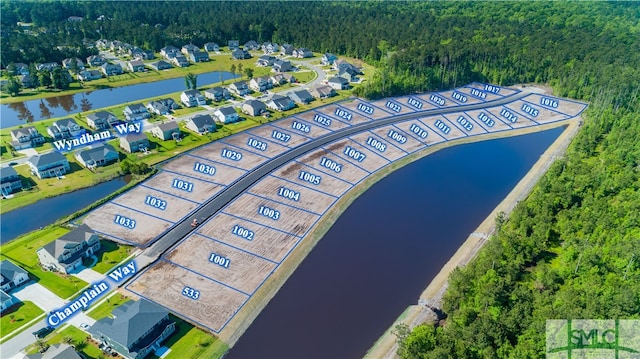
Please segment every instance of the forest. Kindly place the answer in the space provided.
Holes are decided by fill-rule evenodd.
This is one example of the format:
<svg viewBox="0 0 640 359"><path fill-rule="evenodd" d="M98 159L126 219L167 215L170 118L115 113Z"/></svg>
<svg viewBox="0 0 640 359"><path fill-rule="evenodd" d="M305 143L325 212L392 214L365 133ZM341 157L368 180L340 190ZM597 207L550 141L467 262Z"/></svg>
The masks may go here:
<svg viewBox="0 0 640 359"><path fill-rule="evenodd" d="M521 202L509 216L499 216L496 232L471 264L451 275L442 309L446 318L437 323L423 325L399 336L399 355L403 358L539 358L545 355L545 319L591 319L640 318L640 42L640 6L632 2L300 2L27 2L7 1L0 4L2 31L1 63L57 61L84 50L83 41L104 38L125 41L154 51L168 44L216 42L225 46L228 39L271 41L359 58L378 67L371 81L357 89L357 95L373 98L451 88L475 81L506 85L521 83L544 83L554 88L554 94L591 102L582 128L564 157L557 160L526 200ZM28 32L19 27L18 22L34 23ZM81 16L82 22L65 21L70 16Z"/></svg>

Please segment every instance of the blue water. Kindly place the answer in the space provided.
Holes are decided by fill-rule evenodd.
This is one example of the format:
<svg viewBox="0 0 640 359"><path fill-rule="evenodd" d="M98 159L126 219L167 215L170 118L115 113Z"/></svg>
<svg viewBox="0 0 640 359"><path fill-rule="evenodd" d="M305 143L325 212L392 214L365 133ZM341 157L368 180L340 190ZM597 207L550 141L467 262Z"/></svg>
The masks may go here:
<svg viewBox="0 0 640 359"><path fill-rule="evenodd" d="M0 128L5 128L45 119L67 116L78 113L106 107L135 102L142 99L165 95L186 90L184 77L115 88L91 91L70 95L58 96L16 103L0 105ZM237 76L228 72L211 72L197 75L197 81L198 87L220 82L221 78L226 81ZM122 113L114 115L122 117Z"/></svg>
<svg viewBox="0 0 640 359"><path fill-rule="evenodd" d="M370 347L408 306L417 303L420 294L457 249L527 172L543 152L564 130L559 128L532 134L457 146L439 151L402 168L381 180L357 199L339 218L248 329L225 359L252 358L361 358Z"/></svg>

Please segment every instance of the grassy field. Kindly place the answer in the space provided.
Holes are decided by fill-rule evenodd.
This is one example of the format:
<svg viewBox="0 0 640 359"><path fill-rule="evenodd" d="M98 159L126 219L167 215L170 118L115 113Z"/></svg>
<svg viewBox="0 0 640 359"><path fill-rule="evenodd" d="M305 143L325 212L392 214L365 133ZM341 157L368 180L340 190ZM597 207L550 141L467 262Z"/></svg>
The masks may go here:
<svg viewBox="0 0 640 359"><path fill-rule="evenodd" d="M44 343L51 345L70 342L71 344L75 346L76 350L84 354L86 358L96 359L101 358L107 358L98 347L96 343L86 339L89 335L85 332L73 326L70 325L49 335ZM38 352L38 344L32 344L25 349L26 354L34 354Z"/></svg>
<svg viewBox="0 0 640 359"><path fill-rule="evenodd" d="M33 303L29 301L26 301L15 304L3 314L0 320L0 332L4 338L5 337L29 322L43 314L45 312L42 310Z"/></svg>
<svg viewBox="0 0 640 359"><path fill-rule="evenodd" d="M117 243L105 240L101 240L101 249L96 254L98 261L96 265L91 269L99 273L105 274L111 270L115 266L125 260L130 254L132 247L118 244Z"/></svg>
<svg viewBox="0 0 640 359"><path fill-rule="evenodd" d="M220 358L224 353L228 351L228 346L224 343L209 333L201 330L182 320L170 314L170 318L176 323L176 331L162 344L171 350L164 359L188 359L211 358ZM157 359L157 356L152 355L147 358Z"/></svg>
<svg viewBox="0 0 640 359"><path fill-rule="evenodd" d="M110 315L113 310L117 307L131 300L131 299L121 294L117 293L110 297L109 297L99 305L86 314L96 320L104 318Z"/></svg>

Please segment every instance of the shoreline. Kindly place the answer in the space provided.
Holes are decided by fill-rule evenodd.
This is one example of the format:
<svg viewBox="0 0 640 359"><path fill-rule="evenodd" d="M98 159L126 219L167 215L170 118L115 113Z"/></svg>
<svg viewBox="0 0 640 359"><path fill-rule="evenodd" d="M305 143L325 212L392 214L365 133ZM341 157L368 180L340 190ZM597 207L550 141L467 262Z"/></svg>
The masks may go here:
<svg viewBox="0 0 640 359"><path fill-rule="evenodd" d="M569 125L552 144L545 151L531 168L509 193L466 239L426 287L419 297L418 304L410 305L403 312L370 348L363 358L383 358L388 359L397 358L396 352L397 348L396 336L392 333L398 324L404 323L411 329L430 320L435 320L435 314L431 308L440 308L442 299L448 286L448 277L455 268L463 267L471 261L495 231L495 218L499 212L504 212L507 218L517 203L527 198L530 193L538 182L546 173L557 157L563 156L571 142L581 127L584 120L579 116L561 123ZM553 127L541 126L534 129L543 130Z"/></svg>

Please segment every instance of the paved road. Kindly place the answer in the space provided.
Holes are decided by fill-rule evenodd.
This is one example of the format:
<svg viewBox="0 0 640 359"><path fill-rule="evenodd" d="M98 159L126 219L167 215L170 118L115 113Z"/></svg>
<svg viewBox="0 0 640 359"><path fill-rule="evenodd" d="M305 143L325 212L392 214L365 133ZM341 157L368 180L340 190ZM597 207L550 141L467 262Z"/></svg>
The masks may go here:
<svg viewBox="0 0 640 359"><path fill-rule="evenodd" d="M279 167L304 154L332 142L360 132L394 123L428 116L479 109L508 103L527 96L529 93L519 93L496 100L447 108L434 109L393 116L383 119L368 122L356 125L324 135L301 145L273 158L255 169L239 178L216 196L207 201L190 217L180 222L161 237L144 251L136 260L139 269L152 263L171 247L194 230L190 223L191 218L197 218L201 222L214 215L224 206L241 194L253 184Z"/></svg>
<svg viewBox="0 0 640 359"><path fill-rule="evenodd" d="M315 65L314 65L307 61L304 61L289 59L290 60L292 64L299 65L303 65L310 68L312 71L316 72L317 75L315 79L308 83L307 83L303 85L310 89L316 85L321 84L324 82L326 75L325 71L321 68Z"/></svg>

